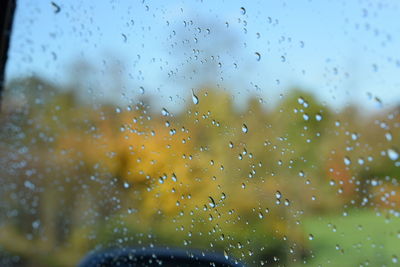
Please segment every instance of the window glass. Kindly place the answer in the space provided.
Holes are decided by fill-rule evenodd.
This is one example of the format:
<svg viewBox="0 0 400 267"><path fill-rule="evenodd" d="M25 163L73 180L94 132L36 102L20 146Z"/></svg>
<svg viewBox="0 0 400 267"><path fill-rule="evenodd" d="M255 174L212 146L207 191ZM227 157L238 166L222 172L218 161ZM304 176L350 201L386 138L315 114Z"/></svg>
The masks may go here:
<svg viewBox="0 0 400 267"><path fill-rule="evenodd" d="M399 5L397 1L165 1L39 1L19 0L15 12L0 118L0 266L75 266L90 252L113 248L136 248L140 250L159 248L195 249L204 253L218 253L224 257L251 266L393 266L399 264L400 230L400 175L400 102Z"/></svg>

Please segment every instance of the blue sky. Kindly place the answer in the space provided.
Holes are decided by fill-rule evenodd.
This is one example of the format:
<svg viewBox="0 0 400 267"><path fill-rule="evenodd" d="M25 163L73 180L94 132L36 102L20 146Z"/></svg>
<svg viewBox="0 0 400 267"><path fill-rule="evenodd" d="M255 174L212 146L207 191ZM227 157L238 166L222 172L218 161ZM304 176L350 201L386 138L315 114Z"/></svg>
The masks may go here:
<svg viewBox="0 0 400 267"><path fill-rule="evenodd" d="M376 109L375 97L381 99L384 106L400 103L400 13L397 1L313 1L309 0L273 1L98 1L58 0L54 1L62 10L56 14L50 1L23 0L18 3L7 69L7 79L36 73L60 84L69 82L80 75L85 77L88 96L96 99L112 98L121 103L129 102L142 93L140 87L145 88L145 94L158 96L164 106L178 107L190 99L191 90L207 79L213 84L231 90L237 102L244 101L247 95L256 95L263 98L267 104L273 104L281 93L285 95L291 87L296 86L311 91L328 104L338 107L355 102L367 108ZM73 63L79 60L87 61L94 69L86 75L81 71L73 71ZM261 54L260 61L255 53Z"/></svg>

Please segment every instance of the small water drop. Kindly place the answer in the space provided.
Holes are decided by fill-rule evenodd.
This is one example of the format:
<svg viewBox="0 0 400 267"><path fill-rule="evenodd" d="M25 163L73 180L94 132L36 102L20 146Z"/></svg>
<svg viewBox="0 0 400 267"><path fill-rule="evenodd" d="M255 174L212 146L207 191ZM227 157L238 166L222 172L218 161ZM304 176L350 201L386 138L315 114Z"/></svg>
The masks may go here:
<svg viewBox="0 0 400 267"><path fill-rule="evenodd" d="M394 263L398 263L398 257L395 255L393 255L392 258L392 262Z"/></svg>
<svg viewBox="0 0 400 267"><path fill-rule="evenodd" d="M285 199L284 204L285 206L289 206L290 205L290 201L287 199Z"/></svg>
<svg viewBox="0 0 400 267"><path fill-rule="evenodd" d="M209 205L211 208L215 208L216 206L216 204L214 200L210 195L209 197Z"/></svg>
<svg viewBox="0 0 400 267"><path fill-rule="evenodd" d="M127 36L126 35L122 33L123 34L121 34L124 42L127 42Z"/></svg>
<svg viewBox="0 0 400 267"><path fill-rule="evenodd" d="M195 105L199 104L199 100L197 96L195 94L193 88L192 90L192 100Z"/></svg>
<svg viewBox="0 0 400 267"><path fill-rule="evenodd" d="M126 189L130 187L130 184L128 182L124 182L123 185L125 189L126 187Z"/></svg>
<svg viewBox="0 0 400 267"><path fill-rule="evenodd" d="M389 132L388 131L385 135L386 140L388 141L392 141L392 134Z"/></svg>
<svg viewBox="0 0 400 267"><path fill-rule="evenodd" d="M347 166L351 164L351 162L350 158L346 156L345 158L344 156L344 162L346 166L347 164Z"/></svg>
<svg viewBox="0 0 400 267"><path fill-rule="evenodd" d="M309 234L309 240L314 240L314 236L311 234Z"/></svg>
<svg viewBox="0 0 400 267"><path fill-rule="evenodd" d="M240 10L242 15L245 15L246 13L246 9L243 7L241 7Z"/></svg>
<svg viewBox="0 0 400 267"><path fill-rule="evenodd" d="M317 113L315 116L315 117L317 121L321 121L323 117L322 116L320 113Z"/></svg>
<svg viewBox="0 0 400 267"><path fill-rule="evenodd" d="M279 199L283 196L282 195L280 191L276 191L275 195L277 199Z"/></svg>
<svg viewBox="0 0 400 267"><path fill-rule="evenodd" d="M259 52L255 52L257 62L258 61L262 60L261 59L261 54Z"/></svg>
<svg viewBox="0 0 400 267"><path fill-rule="evenodd" d="M170 114L168 110L164 108L162 108L161 113L163 116L169 116Z"/></svg>
<svg viewBox="0 0 400 267"><path fill-rule="evenodd" d="M374 100L377 108L381 109L383 106L383 104L380 98L376 97L375 96Z"/></svg>
<svg viewBox="0 0 400 267"><path fill-rule="evenodd" d="M258 215L259 218L262 219L264 218L264 216L262 212L259 212Z"/></svg>
<svg viewBox="0 0 400 267"><path fill-rule="evenodd" d="M61 11L61 7L59 5L52 1L51 4L52 5L54 9L54 13L56 13L56 14L60 12Z"/></svg>
<svg viewBox="0 0 400 267"><path fill-rule="evenodd" d="M389 158L394 161L398 159L399 157L399 153L396 149L392 148L391 148L387 150L387 153Z"/></svg>
<svg viewBox="0 0 400 267"><path fill-rule="evenodd" d="M228 259L229 257L227 252L226 251L225 249L224 251L224 255L225 259L229 260Z"/></svg>
<svg viewBox="0 0 400 267"><path fill-rule="evenodd" d="M351 136L352 140L357 140L358 138L358 134L356 133L352 133Z"/></svg>
<svg viewBox="0 0 400 267"><path fill-rule="evenodd" d="M243 133L247 133L248 132L248 128L246 124L243 124L242 127L242 131Z"/></svg>

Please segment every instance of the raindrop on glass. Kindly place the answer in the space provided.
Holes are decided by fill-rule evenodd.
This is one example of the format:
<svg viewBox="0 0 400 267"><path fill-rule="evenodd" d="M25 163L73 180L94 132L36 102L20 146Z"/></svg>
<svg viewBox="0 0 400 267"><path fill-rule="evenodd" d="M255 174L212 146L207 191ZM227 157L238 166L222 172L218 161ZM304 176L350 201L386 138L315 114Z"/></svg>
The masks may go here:
<svg viewBox="0 0 400 267"><path fill-rule="evenodd" d="M243 124L242 127L242 131L243 133L247 133L248 132L248 128L246 124Z"/></svg>
<svg viewBox="0 0 400 267"><path fill-rule="evenodd" d="M386 140L388 141L392 141L392 134L389 132L388 131L385 135Z"/></svg>
<svg viewBox="0 0 400 267"><path fill-rule="evenodd" d="M192 100L195 105L197 105L199 103L199 99L198 98L195 94L192 88Z"/></svg>
<svg viewBox="0 0 400 267"><path fill-rule="evenodd" d="M163 116L169 116L170 114L168 110L164 108L162 108L161 113Z"/></svg>
<svg viewBox="0 0 400 267"><path fill-rule="evenodd" d="M391 148L387 150L388 157L392 160L394 161L398 159L399 158L399 154L398 151L393 148Z"/></svg>
<svg viewBox="0 0 400 267"><path fill-rule="evenodd" d="M211 208L215 208L216 206L216 204L214 200L210 195L209 197L209 205Z"/></svg>

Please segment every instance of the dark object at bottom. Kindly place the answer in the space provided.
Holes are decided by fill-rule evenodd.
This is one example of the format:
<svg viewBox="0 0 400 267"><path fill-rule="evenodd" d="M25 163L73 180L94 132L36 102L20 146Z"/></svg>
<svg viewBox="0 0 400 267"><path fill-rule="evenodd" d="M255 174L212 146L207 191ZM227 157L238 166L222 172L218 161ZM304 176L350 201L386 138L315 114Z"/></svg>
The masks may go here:
<svg viewBox="0 0 400 267"><path fill-rule="evenodd" d="M207 267L211 266L218 267L244 267L244 265L232 259L227 258L221 254L204 252L193 250L187 250L164 248L122 248L120 249L113 249L97 252L90 252L82 261L79 265L79 267L88 267L129 266L167 266L165 267L178 266L182 267L191 266L202 266Z"/></svg>

